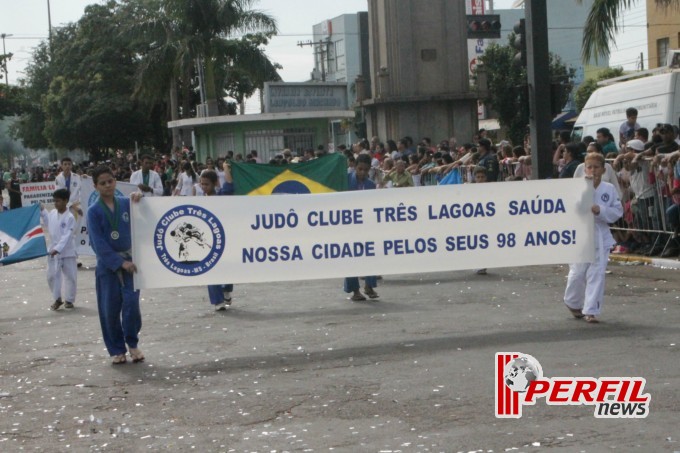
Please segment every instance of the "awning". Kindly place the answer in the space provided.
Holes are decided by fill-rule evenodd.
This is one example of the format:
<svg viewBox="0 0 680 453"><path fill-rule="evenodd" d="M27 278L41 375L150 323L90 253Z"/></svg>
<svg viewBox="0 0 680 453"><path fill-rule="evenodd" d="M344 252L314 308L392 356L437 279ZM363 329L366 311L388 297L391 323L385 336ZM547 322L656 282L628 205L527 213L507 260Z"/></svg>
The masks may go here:
<svg viewBox="0 0 680 453"><path fill-rule="evenodd" d="M572 130L573 126L578 115L575 111L565 111L562 112L554 118L551 124L551 130Z"/></svg>

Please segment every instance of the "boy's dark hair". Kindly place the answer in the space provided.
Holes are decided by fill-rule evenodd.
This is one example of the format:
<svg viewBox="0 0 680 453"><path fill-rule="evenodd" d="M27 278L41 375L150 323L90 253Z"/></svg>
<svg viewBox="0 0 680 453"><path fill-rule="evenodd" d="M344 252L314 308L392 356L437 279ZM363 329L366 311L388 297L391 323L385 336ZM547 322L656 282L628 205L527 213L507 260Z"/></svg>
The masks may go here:
<svg viewBox="0 0 680 453"><path fill-rule="evenodd" d="M356 163L357 165L362 163L367 164L370 168L371 164L371 159L370 155L366 154L359 154L356 159Z"/></svg>
<svg viewBox="0 0 680 453"><path fill-rule="evenodd" d="M572 157L572 159L578 159L581 153L580 148L578 144L573 142L569 142L571 143L567 143L565 147L565 151L569 153Z"/></svg>
<svg viewBox="0 0 680 453"><path fill-rule="evenodd" d="M155 157L150 154L142 154L139 159L140 162L146 160L144 159L156 160L153 158Z"/></svg>
<svg viewBox="0 0 680 453"><path fill-rule="evenodd" d="M637 116L638 114L638 110L635 108L631 107L626 109L626 117Z"/></svg>
<svg viewBox="0 0 680 453"><path fill-rule="evenodd" d="M570 141L570 137L571 133L568 131L563 131L559 133L560 142L561 141L566 143Z"/></svg>
<svg viewBox="0 0 680 453"><path fill-rule="evenodd" d="M581 140L587 145L588 145L596 140L595 139L593 136L586 136Z"/></svg>
<svg viewBox="0 0 680 453"><path fill-rule="evenodd" d="M603 150L601 144L596 142L592 142L588 145L594 147L598 153L602 154L603 152Z"/></svg>
<svg viewBox="0 0 680 453"><path fill-rule="evenodd" d="M67 157L63 157L60 162L62 163L67 162L72 162L73 164L73 160L70 157L66 156Z"/></svg>
<svg viewBox="0 0 680 453"><path fill-rule="evenodd" d="M201 173L200 178L204 178L209 180L213 185L217 185L218 183L218 177L216 172L212 170L206 170Z"/></svg>
<svg viewBox="0 0 680 453"><path fill-rule="evenodd" d="M480 146L485 148L488 151L492 151L492 144L490 140L486 139L480 139L478 142L478 147Z"/></svg>
<svg viewBox="0 0 680 453"><path fill-rule="evenodd" d="M649 131L647 128L641 127L635 131L637 134L644 138L644 140L642 141L647 142L649 139Z"/></svg>
<svg viewBox="0 0 680 453"><path fill-rule="evenodd" d="M485 167L481 166L477 165L479 166L475 166L473 170L473 174L475 175L479 173L484 173L482 174L487 175L487 171Z"/></svg>
<svg viewBox="0 0 680 453"><path fill-rule="evenodd" d="M68 201L70 198L70 192L68 189L62 188L61 189L57 189L53 194L53 198Z"/></svg>
<svg viewBox="0 0 680 453"><path fill-rule="evenodd" d="M113 177L115 178L115 177L110 167L104 165L96 167L92 174L93 183L96 185L100 176L104 174L109 174Z"/></svg>

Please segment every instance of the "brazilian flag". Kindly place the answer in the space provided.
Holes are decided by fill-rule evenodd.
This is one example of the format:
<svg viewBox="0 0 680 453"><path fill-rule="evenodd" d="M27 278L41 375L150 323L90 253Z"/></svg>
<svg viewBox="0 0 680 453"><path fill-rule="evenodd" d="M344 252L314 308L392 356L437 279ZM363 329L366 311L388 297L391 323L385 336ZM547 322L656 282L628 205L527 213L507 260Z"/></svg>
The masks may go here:
<svg viewBox="0 0 680 453"><path fill-rule="evenodd" d="M236 195L306 194L313 193L323 193L341 191L346 191L348 182L346 157L339 152L301 163L294 163L282 166L276 165L232 162L232 174Z"/></svg>

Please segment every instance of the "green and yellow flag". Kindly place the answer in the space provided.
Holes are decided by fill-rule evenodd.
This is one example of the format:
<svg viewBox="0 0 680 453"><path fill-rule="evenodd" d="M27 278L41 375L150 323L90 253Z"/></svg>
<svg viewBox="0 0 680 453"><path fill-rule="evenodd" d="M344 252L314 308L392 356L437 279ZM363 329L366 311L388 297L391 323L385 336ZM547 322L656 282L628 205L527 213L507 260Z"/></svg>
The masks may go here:
<svg viewBox="0 0 680 453"><path fill-rule="evenodd" d="M241 195L301 194L334 192L347 190L347 163L345 155L334 153L307 162L290 164L282 166L276 165L232 162L232 172L235 194Z"/></svg>

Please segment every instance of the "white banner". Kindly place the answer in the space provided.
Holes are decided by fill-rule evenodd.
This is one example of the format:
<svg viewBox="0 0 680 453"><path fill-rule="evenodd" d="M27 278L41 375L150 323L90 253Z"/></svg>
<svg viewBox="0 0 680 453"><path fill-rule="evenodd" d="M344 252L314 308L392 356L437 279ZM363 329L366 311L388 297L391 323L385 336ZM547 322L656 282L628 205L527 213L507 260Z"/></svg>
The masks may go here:
<svg viewBox="0 0 680 453"><path fill-rule="evenodd" d="M24 183L20 184L22 206L26 207L41 203L51 205L53 202L53 194L56 189L55 181L48 181L46 182L40 182Z"/></svg>
<svg viewBox="0 0 680 453"><path fill-rule="evenodd" d="M132 205L133 256L139 270L135 277L135 286L139 289L230 283L284 281L353 276L398 274L592 261L594 253L594 221L592 212L593 186L583 178L554 180L438 186L306 195L185 197L148 197Z"/></svg>
<svg viewBox="0 0 680 453"><path fill-rule="evenodd" d="M77 217L76 247L78 255L86 255L95 256L94 252L91 247L89 236L87 229L87 212L90 206L97 202L99 198L98 192L94 188L93 181L90 177L82 179L80 198L80 205L83 212L83 217ZM138 190L137 186L133 184L122 182L116 182L116 196L125 197Z"/></svg>

